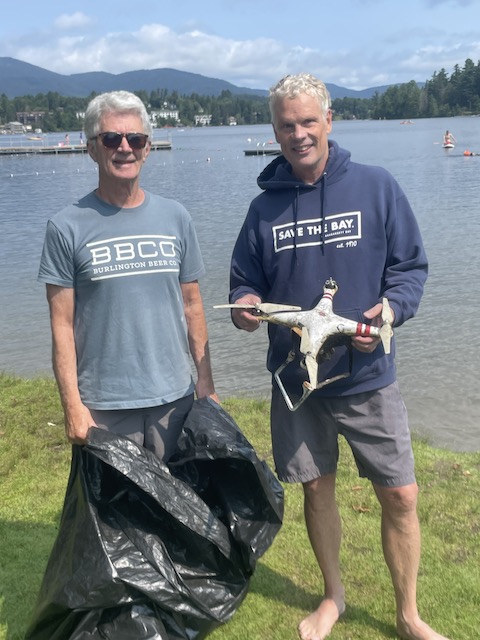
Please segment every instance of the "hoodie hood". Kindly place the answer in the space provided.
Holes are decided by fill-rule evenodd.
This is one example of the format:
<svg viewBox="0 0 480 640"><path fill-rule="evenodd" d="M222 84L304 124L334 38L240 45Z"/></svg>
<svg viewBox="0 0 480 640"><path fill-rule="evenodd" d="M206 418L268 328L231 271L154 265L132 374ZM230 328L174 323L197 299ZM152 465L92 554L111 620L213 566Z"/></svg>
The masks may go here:
<svg viewBox="0 0 480 640"><path fill-rule="evenodd" d="M257 179L258 186L263 190L292 188L296 187L304 189L313 189L322 180L326 181L328 179L329 184L337 181L347 172L351 154L347 150L340 148L334 140L328 140L329 152L328 160L324 171L321 177L314 185L306 184L294 176L291 165L283 155L278 156L262 171Z"/></svg>
<svg viewBox="0 0 480 640"><path fill-rule="evenodd" d="M348 170L350 162L350 152L340 148L334 140L328 140L329 153L327 163L322 176L313 184L307 184L300 180L293 174L292 166L283 155L279 156L262 171L257 180L258 186L265 191L274 190L295 189L295 199L293 204L294 220L296 225L298 217L298 200L300 191L318 190L320 216L323 218L326 207L327 191L327 184L330 185L341 179ZM321 252L324 253L324 224L321 228ZM296 239L294 239L294 260L292 267L297 265L297 254Z"/></svg>

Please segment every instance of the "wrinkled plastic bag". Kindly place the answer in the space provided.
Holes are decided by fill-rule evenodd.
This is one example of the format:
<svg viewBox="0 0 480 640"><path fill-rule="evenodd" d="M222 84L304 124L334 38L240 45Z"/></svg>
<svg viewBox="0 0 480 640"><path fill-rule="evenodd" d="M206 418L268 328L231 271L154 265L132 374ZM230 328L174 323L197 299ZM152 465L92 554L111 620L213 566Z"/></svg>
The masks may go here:
<svg viewBox="0 0 480 640"><path fill-rule="evenodd" d="M130 440L101 429L90 429L88 445L73 447L71 470L58 534L49 559L26 640L201 640L220 624L230 619L245 597L258 559L268 549L281 526L283 515L283 489L266 464L261 461L234 421L219 405L207 398L195 401L181 433L178 453L166 466L153 454Z"/></svg>

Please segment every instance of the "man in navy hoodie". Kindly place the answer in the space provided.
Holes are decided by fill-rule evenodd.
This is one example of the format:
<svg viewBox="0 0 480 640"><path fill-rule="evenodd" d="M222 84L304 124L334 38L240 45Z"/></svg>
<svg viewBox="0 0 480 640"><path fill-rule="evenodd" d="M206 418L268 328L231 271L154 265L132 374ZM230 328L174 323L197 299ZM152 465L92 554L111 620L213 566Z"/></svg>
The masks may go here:
<svg viewBox="0 0 480 640"><path fill-rule="evenodd" d="M335 313L359 321L379 325L382 309L382 297L387 297L394 316L394 326L400 326L417 312L427 274L427 260L418 226L405 194L386 169L353 163L348 152L327 138L333 125L329 94L322 82L307 73L283 78L270 92L270 107L274 132L283 153L259 175L258 184L264 190L252 202L233 251L230 302L249 305L264 301L313 308L322 296L324 282L331 276L340 287L335 297ZM303 483L306 525L311 544L323 576L324 596L316 610L299 623L299 634L302 640L324 640L345 609L345 592L340 571L341 522L335 496L335 488L339 433L345 437L353 452L361 476L370 479L382 509L382 540L385 559L391 574L396 600L396 626L399 636L408 640L446 640L420 619L416 601L416 586L420 555L420 533L416 507L418 490L406 410L395 378L394 343L388 356L377 338L357 336L334 348L334 356L320 366L323 380L344 373L350 374L313 392L294 412L289 410L275 381L272 388L271 429L276 471L281 481ZM269 323L268 369L273 373L285 362L293 344L290 328ZM306 375L297 359L282 371L282 382L290 395L299 394ZM238 328L254 332L261 320L244 309L233 309L232 320Z"/></svg>

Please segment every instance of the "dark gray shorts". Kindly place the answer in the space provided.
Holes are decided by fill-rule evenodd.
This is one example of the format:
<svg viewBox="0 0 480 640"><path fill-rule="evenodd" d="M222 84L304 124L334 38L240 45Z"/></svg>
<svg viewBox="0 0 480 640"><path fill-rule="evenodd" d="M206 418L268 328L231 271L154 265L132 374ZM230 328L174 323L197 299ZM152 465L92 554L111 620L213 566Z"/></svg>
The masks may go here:
<svg viewBox="0 0 480 640"><path fill-rule="evenodd" d="M129 438L138 444L152 451L166 463L176 450L177 442L186 417L192 407L194 394L185 397L163 405L146 408L118 410L90 410L92 416L99 427Z"/></svg>
<svg viewBox="0 0 480 640"><path fill-rule="evenodd" d="M274 385L272 392L271 418L272 441L276 472L281 481L305 483L319 477L336 472L339 454L338 435L343 435L351 447L360 475L379 485L392 487L403 486L415 482L414 463L407 413L397 382L381 389L349 396L328 398L310 396L294 413L289 410L278 387Z"/></svg>

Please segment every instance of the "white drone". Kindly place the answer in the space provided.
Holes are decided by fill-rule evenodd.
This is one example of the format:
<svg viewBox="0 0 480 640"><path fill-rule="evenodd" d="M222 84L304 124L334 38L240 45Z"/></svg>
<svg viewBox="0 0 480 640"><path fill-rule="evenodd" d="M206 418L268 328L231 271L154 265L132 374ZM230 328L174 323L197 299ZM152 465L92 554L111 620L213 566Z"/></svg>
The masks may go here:
<svg viewBox="0 0 480 640"><path fill-rule="evenodd" d="M354 336L371 336L380 338L386 354L390 354L390 346L392 335L393 315L386 297L382 298L382 327L365 324L336 315L333 311L333 298L338 289L337 283L330 277L324 284L323 295L319 302L313 309L305 311L301 307L269 303L257 303L252 305L232 304L217 305L213 308L245 309L262 320L288 327L300 336L300 351L304 357L302 365L307 370L308 380L303 381L303 392L301 398L294 404L290 398L280 378L280 373L296 356L294 348L290 351L286 360L277 370L274 375L287 405L291 411L295 411L313 391L348 375L341 374L319 382L318 377L319 356L326 356L325 345L328 338L341 335Z"/></svg>

